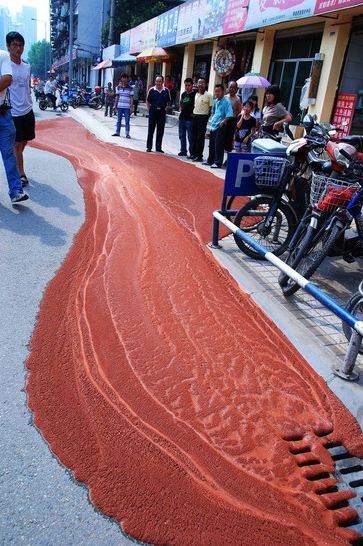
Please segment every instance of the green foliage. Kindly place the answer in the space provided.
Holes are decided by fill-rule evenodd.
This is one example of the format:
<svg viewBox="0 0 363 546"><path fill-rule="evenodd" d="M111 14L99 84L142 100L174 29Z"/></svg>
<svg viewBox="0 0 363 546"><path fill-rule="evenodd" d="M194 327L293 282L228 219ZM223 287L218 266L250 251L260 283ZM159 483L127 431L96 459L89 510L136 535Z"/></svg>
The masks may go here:
<svg viewBox="0 0 363 546"><path fill-rule="evenodd" d="M136 3L135 0L116 0L115 10L114 31L114 35L112 38L113 43L120 43L120 34L170 9L170 4L166 4L161 0L156 0L150 4L150 0L138 0ZM102 31L102 42L104 46L108 46L109 25L108 21Z"/></svg>
<svg viewBox="0 0 363 546"><path fill-rule="evenodd" d="M41 76L45 79L47 79L47 72L51 67L51 48L50 43L44 39L37 42L32 45L29 51L27 59L28 63L31 65L32 71L33 76Z"/></svg>

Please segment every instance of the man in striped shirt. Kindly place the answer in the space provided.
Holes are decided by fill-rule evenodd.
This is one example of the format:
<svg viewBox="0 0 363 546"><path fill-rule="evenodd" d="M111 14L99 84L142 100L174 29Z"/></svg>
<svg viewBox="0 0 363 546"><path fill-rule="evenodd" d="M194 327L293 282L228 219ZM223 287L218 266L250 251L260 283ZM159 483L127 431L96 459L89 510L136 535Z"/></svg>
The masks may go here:
<svg viewBox="0 0 363 546"><path fill-rule="evenodd" d="M117 109L117 119L116 132L111 136L120 136L122 117L125 116L126 138L130 139L130 119L131 113L133 109L133 98L134 92L132 87L128 83L128 79L127 74L122 74L120 82L116 89L115 94L114 113Z"/></svg>

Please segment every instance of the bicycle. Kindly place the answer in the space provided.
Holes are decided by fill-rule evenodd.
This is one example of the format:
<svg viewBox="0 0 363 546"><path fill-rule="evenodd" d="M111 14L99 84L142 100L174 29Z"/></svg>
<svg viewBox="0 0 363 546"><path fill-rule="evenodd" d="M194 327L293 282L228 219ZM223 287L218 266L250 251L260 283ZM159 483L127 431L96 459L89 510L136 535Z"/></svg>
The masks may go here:
<svg viewBox="0 0 363 546"><path fill-rule="evenodd" d="M363 279L358 286L358 291L354 293L345 305L345 309L357 318L358 320L363 321ZM352 334L353 330L351 326L346 322L342 320L342 326L343 332L347 340L350 341ZM363 354L363 348L360 348L358 353Z"/></svg>
<svg viewBox="0 0 363 546"><path fill-rule="evenodd" d="M300 220L309 204L310 184L310 173L308 169L308 155L313 150L324 150L328 136L324 137L319 134L318 136L307 135L302 139L294 140L286 150L286 158L273 157L261 155L255 158L255 184L262 189L263 193L255 196L242 206L235 216L234 223L236 225L269 251L278 256L285 252ZM235 241L240 250L253 259L264 259L253 247L236 235L234 235ZM315 160L316 168L323 168L324 162L319 163ZM293 158L292 162L287 158Z"/></svg>
<svg viewBox="0 0 363 546"><path fill-rule="evenodd" d="M363 219L361 211L363 204L363 193L362 180L363 168L361 162L352 159L344 150L340 152L351 160L345 179L336 179L314 174L311 189L311 202L296 231L291 241L289 254L286 260L287 264L307 279L311 277L328 255L340 255L348 262L354 261L354 257L363 256ZM285 273L280 272L278 281L285 296L290 296L299 290L300 285ZM353 238L345 237L354 219L356 230Z"/></svg>

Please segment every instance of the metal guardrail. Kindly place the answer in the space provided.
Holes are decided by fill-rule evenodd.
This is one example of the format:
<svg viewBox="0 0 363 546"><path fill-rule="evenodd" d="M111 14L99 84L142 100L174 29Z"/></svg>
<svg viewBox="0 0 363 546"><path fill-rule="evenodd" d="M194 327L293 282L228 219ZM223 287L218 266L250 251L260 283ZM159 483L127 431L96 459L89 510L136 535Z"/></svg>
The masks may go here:
<svg viewBox="0 0 363 546"><path fill-rule="evenodd" d="M354 380L358 378L358 374L354 371L354 367L363 336L363 323L319 289L313 283L306 279L280 259L250 237L241 229L225 217L226 214L231 214L232 211L213 211L213 235L212 246L218 248L218 223L221 223L237 236L243 240L256 250L260 255L290 277L296 282L308 293L330 310L342 320L344 320L353 330L347 353L342 367L333 365L332 370L335 375L347 380Z"/></svg>

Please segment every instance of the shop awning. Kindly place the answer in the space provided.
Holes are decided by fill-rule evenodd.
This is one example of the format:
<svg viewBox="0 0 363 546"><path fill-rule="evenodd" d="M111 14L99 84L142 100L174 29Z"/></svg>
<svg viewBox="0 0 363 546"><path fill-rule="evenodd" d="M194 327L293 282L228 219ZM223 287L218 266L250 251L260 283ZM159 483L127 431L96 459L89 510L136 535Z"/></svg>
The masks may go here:
<svg viewBox="0 0 363 546"><path fill-rule="evenodd" d="M112 66L112 61L110 60L104 60L95 66L90 69L93 70L97 70L109 68Z"/></svg>
<svg viewBox="0 0 363 546"><path fill-rule="evenodd" d="M113 59L112 60L112 67L117 67L125 65L132 64L136 63L136 56L134 56L130 54L122 54L117 57Z"/></svg>

